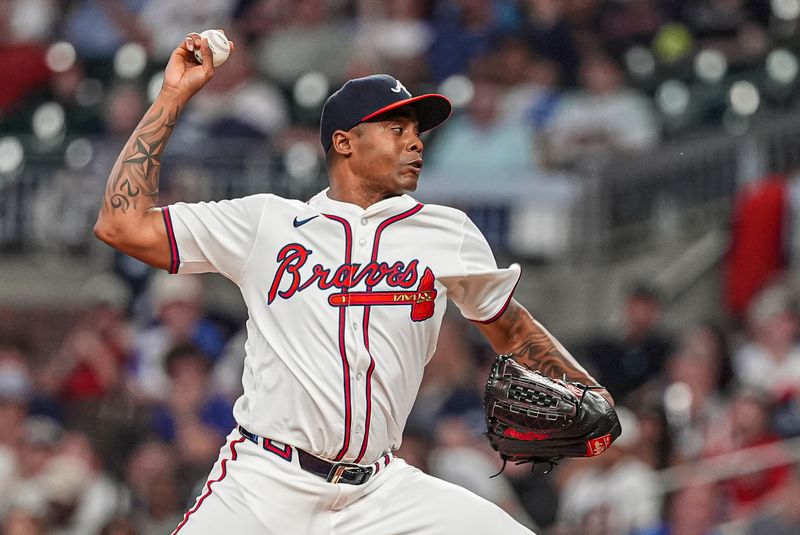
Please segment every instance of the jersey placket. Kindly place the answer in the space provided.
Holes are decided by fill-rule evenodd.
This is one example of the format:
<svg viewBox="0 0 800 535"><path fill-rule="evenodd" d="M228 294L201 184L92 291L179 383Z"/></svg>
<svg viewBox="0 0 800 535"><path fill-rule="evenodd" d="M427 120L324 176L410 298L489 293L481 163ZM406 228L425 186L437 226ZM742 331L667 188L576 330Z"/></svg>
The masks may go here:
<svg viewBox="0 0 800 535"><path fill-rule="evenodd" d="M351 400L352 404L353 434L350 444L350 451L359 456L356 462L361 462L362 447L369 431L368 427L369 415L371 411L371 396L369 380L373 363L369 353L368 340L368 328L369 306L347 306L347 317L351 329L353 345L351 368L353 383ZM369 263L371 258L372 241L374 229L369 217L363 216L353 221L353 240L352 263L363 266ZM352 287L351 291L363 291L366 283L362 282L357 289Z"/></svg>
<svg viewBox="0 0 800 535"><path fill-rule="evenodd" d="M389 226L412 216L421 210L423 204L417 204L413 208L379 221L371 221L371 218L362 215L358 225L353 226L359 230L354 232L354 240L353 262L358 262L364 265L368 262L374 263L379 261L379 251L381 235ZM362 372L364 397L364 434L355 462L362 462L368 446L369 436L369 429L372 419L372 376L377 364L370 348L369 335L369 319L372 305L363 305L363 344L360 348L364 348L367 362L362 358L359 358L359 369L357 373ZM371 293L372 289L367 281L366 291ZM366 372L361 371L361 367L367 366ZM356 383L361 386L362 379ZM359 353L360 357L364 354Z"/></svg>

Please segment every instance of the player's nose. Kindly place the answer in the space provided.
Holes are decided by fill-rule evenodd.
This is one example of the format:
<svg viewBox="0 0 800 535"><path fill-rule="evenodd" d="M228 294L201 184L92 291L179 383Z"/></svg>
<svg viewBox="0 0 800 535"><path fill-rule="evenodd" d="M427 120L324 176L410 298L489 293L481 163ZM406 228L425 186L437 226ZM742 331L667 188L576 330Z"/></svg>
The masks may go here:
<svg viewBox="0 0 800 535"><path fill-rule="evenodd" d="M424 144L422 140L418 134L412 134L408 146L408 150L414 152L418 152L416 153L422 154L424 148Z"/></svg>

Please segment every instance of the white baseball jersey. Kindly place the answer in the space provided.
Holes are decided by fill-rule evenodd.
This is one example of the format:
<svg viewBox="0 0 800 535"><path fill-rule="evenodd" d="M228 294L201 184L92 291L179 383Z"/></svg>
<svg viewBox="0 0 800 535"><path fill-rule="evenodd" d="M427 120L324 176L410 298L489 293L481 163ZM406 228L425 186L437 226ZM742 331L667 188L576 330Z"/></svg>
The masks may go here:
<svg viewBox="0 0 800 535"><path fill-rule="evenodd" d="M227 201L191 204L179 203L163 209L172 255L171 273L220 272L239 286L249 312L243 382L244 392L233 408L237 422L253 433L300 448L325 459L369 463L400 445L403 428L418 391L424 367L434 352L447 297L453 300L467 319L489 323L505 310L521 273L518 264L500 270L484 237L463 212L448 207L421 204L406 194L381 201L367 208L330 199L326 189L306 203L265 194Z"/></svg>

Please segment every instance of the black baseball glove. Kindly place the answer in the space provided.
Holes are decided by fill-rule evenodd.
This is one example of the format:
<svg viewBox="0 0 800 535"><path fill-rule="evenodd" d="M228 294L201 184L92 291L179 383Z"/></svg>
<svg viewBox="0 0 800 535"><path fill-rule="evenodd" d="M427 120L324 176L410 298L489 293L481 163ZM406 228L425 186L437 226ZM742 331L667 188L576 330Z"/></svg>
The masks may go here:
<svg viewBox="0 0 800 535"><path fill-rule="evenodd" d="M487 435L492 448L499 452L504 462L531 463L549 463L548 471L558 459L565 457L588 457L598 455L607 449L621 433L621 427L615 411L609 402L595 391L600 388L550 378L519 364L509 354L497 357L485 387L484 404L487 420Z"/></svg>

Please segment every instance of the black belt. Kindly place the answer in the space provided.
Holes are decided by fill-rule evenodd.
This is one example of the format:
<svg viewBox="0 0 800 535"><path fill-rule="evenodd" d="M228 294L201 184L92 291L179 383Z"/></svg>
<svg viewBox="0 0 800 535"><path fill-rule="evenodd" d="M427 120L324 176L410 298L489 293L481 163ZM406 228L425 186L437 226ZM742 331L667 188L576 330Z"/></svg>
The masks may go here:
<svg viewBox="0 0 800 535"><path fill-rule="evenodd" d="M366 483L376 471L372 465L365 466L359 465L354 463L340 462L333 463L315 456L298 448L294 448L298 455L299 464L302 469L321 477L332 483L341 483L355 485L360 485ZM245 438L257 444L260 437L263 444L266 444L267 439L251 433L241 426L239 426L239 431Z"/></svg>

